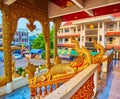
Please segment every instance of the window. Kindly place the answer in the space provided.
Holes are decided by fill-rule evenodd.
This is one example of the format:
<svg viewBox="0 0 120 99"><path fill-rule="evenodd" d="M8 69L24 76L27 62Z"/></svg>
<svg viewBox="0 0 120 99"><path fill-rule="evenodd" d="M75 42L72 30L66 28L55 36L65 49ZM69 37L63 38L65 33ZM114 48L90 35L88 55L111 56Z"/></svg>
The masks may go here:
<svg viewBox="0 0 120 99"><path fill-rule="evenodd" d="M80 31L80 28L78 28L78 31Z"/></svg>
<svg viewBox="0 0 120 99"><path fill-rule="evenodd" d="M89 41L92 41L92 38L89 38Z"/></svg>
<svg viewBox="0 0 120 99"><path fill-rule="evenodd" d="M76 29L74 29L74 34L76 31Z"/></svg>
<svg viewBox="0 0 120 99"><path fill-rule="evenodd" d="M98 26L94 26L94 28L98 28Z"/></svg>
<svg viewBox="0 0 120 99"><path fill-rule="evenodd" d="M0 38L2 38L2 35L0 35Z"/></svg>
<svg viewBox="0 0 120 99"><path fill-rule="evenodd" d="M84 36L82 36L82 43L84 40Z"/></svg>
<svg viewBox="0 0 120 99"><path fill-rule="evenodd" d="M16 39L16 42L18 42L18 39Z"/></svg>
<svg viewBox="0 0 120 99"><path fill-rule="evenodd" d="M22 39L22 42L24 42L24 39Z"/></svg>
<svg viewBox="0 0 120 99"><path fill-rule="evenodd" d="M2 32L2 28L0 28L0 32Z"/></svg>
<svg viewBox="0 0 120 99"><path fill-rule="evenodd" d="M113 28L113 24L110 24L110 29L112 32Z"/></svg>
<svg viewBox="0 0 120 99"><path fill-rule="evenodd" d="M65 29L65 32L69 32L69 29Z"/></svg>
<svg viewBox="0 0 120 99"><path fill-rule="evenodd" d="M109 42L113 42L113 37L109 37Z"/></svg>
<svg viewBox="0 0 120 99"><path fill-rule="evenodd" d="M62 43L63 41L64 40L60 38L59 41L59 43Z"/></svg>
<svg viewBox="0 0 120 99"><path fill-rule="evenodd" d="M65 50L68 50L68 48L65 48Z"/></svg>
<svg viewBox="0 0 120 99"><path fill-rule="evenodd" d="M99 41L102 41L102 37L100 35Z"/></svg>
<svg viewBox="0 0 120 99"><path fill-rule="evenodd" d="M58 32L60 35L60 30Z"/></svg>
<svg viewBox="0 0 120 99"><path fill-rule="evenodd" d="M66 38L65 41L66 42L69 40Z"/></svg>

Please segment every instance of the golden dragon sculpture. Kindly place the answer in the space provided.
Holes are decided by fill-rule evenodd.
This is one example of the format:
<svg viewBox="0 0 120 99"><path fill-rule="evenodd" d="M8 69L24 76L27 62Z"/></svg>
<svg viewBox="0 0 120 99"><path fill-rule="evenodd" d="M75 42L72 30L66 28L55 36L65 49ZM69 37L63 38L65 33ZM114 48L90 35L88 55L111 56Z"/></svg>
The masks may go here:
<svg viewBox="0 0 120 99"><path fill-rule="evenodd" d="M105 51L104 50L104 49L101 44L99 44L95 42L94 41L94 46L98 51L99 49L99 54L98 54L94 56L91 55L89 51L90 50L88 50L84 47L82 46L80 49L78 41L74 40L76 39L70 38L71 42L75 44L75 50L76 50L78 54L78 58L77 58L73 61L66 64L59 64L62 62L59 60L57 62L57 59L60 59L57 57L56 58L56 64L53 65L47 73L36 77L34 77L34 73L35 71L34 66L31 66L30 62L26 68L27 73L28 71L29 78L29 82L31 82L31 84L34 80L34 83L42 81L47 81L45 80L50 81L52 79L56 79L61 77L75 74L81 71L91 64L94 63L99 63L103 56Z"/></svg>
<svg viewBox="0 0 120 99"><path fill-rule="evenodd" d="M105 50L103 46L95 41L94 42L94 46L99 52L99 53L92 57L92 63L97 63L101 62L101 58L102 60L104 53L105 55Z"/></svg>

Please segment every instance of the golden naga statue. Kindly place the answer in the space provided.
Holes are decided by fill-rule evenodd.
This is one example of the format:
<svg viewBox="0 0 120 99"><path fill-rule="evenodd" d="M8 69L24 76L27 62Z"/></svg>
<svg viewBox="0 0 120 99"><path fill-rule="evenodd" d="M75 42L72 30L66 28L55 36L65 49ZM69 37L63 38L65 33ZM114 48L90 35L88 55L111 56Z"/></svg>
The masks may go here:
<svg viewBox="0 0 120 99"><path fill-rule="evenodd" d="M71 42L75 44L75 50L76 50L78 54L78 58L77 58L73 61L66 64L60 64L61 62L57 56L56 60L56 64L55 62L54 64L47 73L39 76L35 77L34 76L35 69L29 69L27 68L31 66L26 67L26 70L31 79L31 82L35 82L34 83L42 81L42 82L45 81L50 81L51 79L55 79L66 76L73 75L81 71L91 64L94 63L99 63L102 58L103 58L104 52L105 52L103 47L99 44L98 45L95 41L94 43L94 47L98 50L99 50L99 54L98 54L94 56L91 55L89 51L90 50L88 50L84 47L82 46L80 49L78 41L74 40L76 39L70 38ZM27 64L30 65L30 64L31 63ZM33 76L34 78L33 80Z"/></svg>
<svg viewBox="0 0 120 99"><path fill-rule="evenodd" d="M12 61L12 79L16 78L15 77L15 71L16 73L15 66L15 61Z"/></svg>
<svg viewBox="0 0 120 99"><path fill-rule="evenodd" d="M56 57L53 64L55 65L60 64L61 64L61 60L58 55L57 57L56 55Z"/></svg>
<svg viewBox="0 0 120 99"><path fill-rule="evenodd" d="M105 53L104 47L100 44L98 44L95 40L94 42L94 46L98 51L99 49L99 53L92 57L92 63L99 63L103 57L103 56Z"/></svg>
<svg viewBox="0 0 120 99"><path fill-rule="evenodd" d="M36 67L32 64L31 64L29 60L27 67L26 65L25 71L28 73L28 79L29 79L33 78L36 70Z"/></svg>

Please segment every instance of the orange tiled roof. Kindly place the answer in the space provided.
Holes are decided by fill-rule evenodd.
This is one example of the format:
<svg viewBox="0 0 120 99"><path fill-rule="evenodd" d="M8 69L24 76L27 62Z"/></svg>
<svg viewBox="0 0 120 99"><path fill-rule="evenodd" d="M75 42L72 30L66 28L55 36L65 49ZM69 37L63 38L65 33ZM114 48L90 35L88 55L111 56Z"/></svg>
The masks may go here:
<svg viewBox="0 0 120 99"><path fill-rule="evenodd" d="M118 32L108 32L107 31L106 36L116 36L120 35L120 31L116 31Z"/></svg>
<svg viewBox="0 0 120 99"><path fill-rule="evenodd" d="M106 46L106 49L110 49L114 48L116 50L120 50L120 46L114 45L116 46Z"/></svg>
<svg viewBox="0 0 120 99"><path fill-rule="evenodd" d="M73 48L74 46L74 44L58 44L58 47L68 47Z"/></svg>
<svg viewBox="0 0 120 99"><path fill-rule="evenodd" d="M80 34L73 34L75 33L69 35L67 34L60 34L59 33L58 38L65 38L68 37L66 38L73 37L80 37Z"/></svg>

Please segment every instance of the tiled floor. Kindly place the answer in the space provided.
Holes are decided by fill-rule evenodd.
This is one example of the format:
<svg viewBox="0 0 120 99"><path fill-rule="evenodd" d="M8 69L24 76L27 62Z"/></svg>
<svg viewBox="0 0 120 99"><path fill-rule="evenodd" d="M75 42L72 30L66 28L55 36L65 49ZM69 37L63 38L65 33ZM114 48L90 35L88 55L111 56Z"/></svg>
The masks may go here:
<svg viewBox="0 0 120 99"><path fill-rule="evenodd" d="M113 61L110 65L110 67L108 73L101 73L99 77L98 84L98 92L96 98L97 99L120 99L120 61L113 60Z"/></svg>
<svg viewBox="0 0 120 99"><path fill-rule="evenodd" d="M0 99L30 99L30 92L28 86L24 86L26 87L21 88L17 90L16 90L10 94L0 97Z"/></svg>
<svg viewBox="0 0 120 99"><path fill-rule="evenodd" d="M115 61L115 60L110 64L110 68L108 72L109 73L101 73L98 78L98 91L95 99L120 99L120 61ZM30 99L30 94L28 86L26 86L24 87L19 89L10 94L0 97L0 99Z"/></svg>

